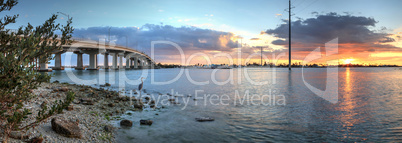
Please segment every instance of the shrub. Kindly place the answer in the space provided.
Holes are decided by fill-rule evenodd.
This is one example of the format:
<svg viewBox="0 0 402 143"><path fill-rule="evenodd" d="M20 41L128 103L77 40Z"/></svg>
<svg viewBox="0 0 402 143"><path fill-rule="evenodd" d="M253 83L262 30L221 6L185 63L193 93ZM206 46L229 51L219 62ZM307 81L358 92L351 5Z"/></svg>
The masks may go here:
<svg viewBox="0 0 402 143"><path fill-rule="evenodd" d="M57 15L53 15L40 26L35 27L28 23L25 27L22 26L15 31L4 29L9 24L14 23L19 15L14 15L12 16L4 16L4 18L0 20L0 124L0 129L4 134L3 141L6 142L11 131L20 130L25 130L34 127L55 113L60 113L65 106L68 106L74 97L74 93L69 92L65 101L58 101L49 110L45 105L41 110L37 116L35 121L28 125L22 127L21 122L31 114L30 110L23 107L23 103L28 101L33 98L31 91L39 86L43 82L49 82L50 75L38 73L35 69L35 62L37 58L47 62L52 58L52 52L62 49L61 45L71 44L71 35L73 28L71 27L72 19L68 19L67 24L63 26L59 24L55 24L55 20L57 19ZM0 0L0 12L9 11L18 3L16 0ZM55 34L56 31L60 31L61 36Z"/></svg>

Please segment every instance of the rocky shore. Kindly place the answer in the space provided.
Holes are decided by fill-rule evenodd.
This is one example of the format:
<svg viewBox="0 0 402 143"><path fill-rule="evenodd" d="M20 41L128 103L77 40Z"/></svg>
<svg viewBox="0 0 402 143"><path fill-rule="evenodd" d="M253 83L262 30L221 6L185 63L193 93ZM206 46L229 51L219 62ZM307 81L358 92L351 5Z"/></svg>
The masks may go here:
<svg viewBox="0 0 402 143"><path fill-rule="evenodd" d="M88 86L54 82L56 83L44 83L37 89L32 92L37 96L25 103L25 107L30 109L33 115L37 115L38 112L41 106L46 106L51 107L56 100L63 100L66 96L67 92L71 91L75 93L75 98L68 108L65 109L62 114L57 114L52 116L33 129L28 130L25 135L17 132L12 134L8 142L24 142L39 137L45 142L115 142L115 134L116 129L110 124L109 120L121 120L119 116L128 110L141 110L143 106L142 102L134 102L128 97L119 95L119 92L106 90L102 88L95 88ZM65 130L59 131L56 130L64 127L65 126L74 126L74 129L66 131ZM29 116L23 124L28 124L32 121L34 121L34 116ZM61 124L60 127L55 127L57 124ZM106 87L111 85L105 84ZM2 139L0 136L0 142Z"/></svg>

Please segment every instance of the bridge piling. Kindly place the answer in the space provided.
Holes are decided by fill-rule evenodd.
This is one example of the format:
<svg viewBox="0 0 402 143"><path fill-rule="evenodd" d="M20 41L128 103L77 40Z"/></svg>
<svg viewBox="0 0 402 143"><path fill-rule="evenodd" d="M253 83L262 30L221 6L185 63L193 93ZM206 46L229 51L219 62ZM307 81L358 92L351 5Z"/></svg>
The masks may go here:
<svg viewBox="0 0 402 143"><path fill-rule="evenodd" d="M109 63L108 59L109 53L104 53L104 69L109 69Z"/></svg>
<svg viewBox="0 0 402 143"><path fill-rule="evenodd" d="M98 70L97 59L97 53L98 55L97 51L93 50L95 51L90 51L88 52L90 60L89 58L89 68L88 66L87 70Z"/></svg>

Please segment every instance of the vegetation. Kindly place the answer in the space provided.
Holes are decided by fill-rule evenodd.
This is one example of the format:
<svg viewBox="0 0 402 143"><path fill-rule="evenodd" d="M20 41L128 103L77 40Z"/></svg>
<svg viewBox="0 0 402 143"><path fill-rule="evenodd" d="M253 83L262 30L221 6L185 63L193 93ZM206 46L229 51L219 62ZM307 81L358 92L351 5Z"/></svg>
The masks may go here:
<svg viewBox="0 0 402 143"><path fill-rule="evenodd" d="M104 132L99 134L101 135L99 136L98 136L101 140L110 142L112 139L112 134L110 133Z"/></svg>
<svg viewBox="0 0 402 143"><path fill-rule="evenodd" d="M164 68L179 68L183 66L176 64L163 64L159 63L158 62L157 67Z"/></svg>
<svg viewBox="0 0 402 143"><path fill-rule="evenodd" d="M108 122L109 121L111 120L109 114L105 114L105 118Z"/></svg>
<svg viewBox="0 0 402 143"><path fill-rule="evenodd" d="M35 62L37 58L47 62L51 59L52 51L61 50L61 45L70 44L72 40L70 40L73 29L71 26L72 19L68 19L67 24L63 26L59 24L55 24L55 20L57 19L57 15L53 15L40 26L35 27L28 23L28 25L24 27L22 26L15 31L5 29L6 26L16 21L18 15L11 16L4 16L4 18L0 20L0 52L0 132L3 133L3 142L7 142L10 132L17 130L25 131L30 128L38 125L47 118L56 113L61 113L64 108L69 105L74 98L74 92L68 92L65 101L57 101L49 110L45 105L38 114L35 121L29 121L31 124L23 126L21 124L24 119L31 114L30 110L23 107L23 103L28 101L33 98L32 90L37 88L42 82L49 82L50 75L38 73L35 69ZM9 11L18 3L16 0L0 0L0 12ZM56 30L60 32L61 36L55 34Z"/></svg>

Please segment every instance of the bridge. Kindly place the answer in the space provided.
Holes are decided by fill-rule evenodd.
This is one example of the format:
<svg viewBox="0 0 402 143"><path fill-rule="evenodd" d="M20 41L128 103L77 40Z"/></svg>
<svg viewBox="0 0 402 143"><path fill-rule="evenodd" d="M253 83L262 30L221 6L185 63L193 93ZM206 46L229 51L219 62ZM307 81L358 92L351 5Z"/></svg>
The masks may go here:
<svg viewBox="0 0 402 143"><path fill-rule="evenodd" d="M101 68L98 64L98 54L104 55L104 69L140 69L155 68L155 61L150 57L144 53L134 49L126 47L115 45L111 45L104 43L100 43L100 42L81 39L73 38L75 40L69 45L63 45L61 50L53 52L55 61L55 65L53 68L49 68L47 62L43 61L39 61L39 67L37 67L39 71L46 72L54 70L63 70L61 54L68 52L72 52L77 55L77 66L74 68L77 70L97 70ZM83 54L89 54L89 66L84 68L83 62ZM109 66L109 56L112 56L112 64L113 65ZM125 58L125 64L123 67L123 58Z"/></svg>

